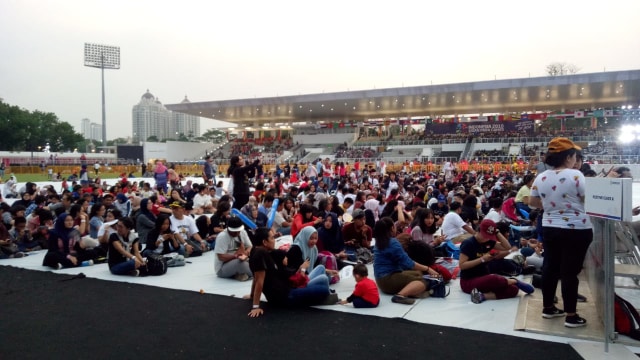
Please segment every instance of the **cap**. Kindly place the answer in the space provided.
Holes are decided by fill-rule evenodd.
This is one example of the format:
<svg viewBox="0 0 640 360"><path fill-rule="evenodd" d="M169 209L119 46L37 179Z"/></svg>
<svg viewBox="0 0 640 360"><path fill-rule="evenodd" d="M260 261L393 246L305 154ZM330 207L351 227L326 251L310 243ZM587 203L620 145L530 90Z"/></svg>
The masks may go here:
<svg viewBox="0 0 640 360"><path fill-rule="evenodd" d="M437 200L438 198L438 202L446 202L446 198L443 194L439 194Z"/></svg>
<svg viewBox="0 0 640 360"><path fill-rule="evenodd" d="M354 209L352 212L352 217L354 220L360 218L365 217L365 213L364 210L360 209Z"/></svg>
<svg viewBox="0 0 640 360"><path fill-rule="evenodd" d="M571 149L582 150L582 148L578 146L569 139L564 137L558 137L551 140L548 144L548 153L556 153Z"/></svg>
<svg viewBox="0 0 640 360"><path fill-rule="evenodd" d="M241 220L237 217L233 216L228 219L227 226L227 231L232 232L238 232L242 230L243 230L243 225Z"/></svg>
<svg viewBox="0 0 640 360"><path fill-rule="evenodd" d="M170 202L169 207L173 209L178 208L182 208L184 207L182 203L178 201L175 201L171 203Z"/></svg>
<svg viewBox="0 0 640 360"><path fill-rule="evenodd" d="M497 239L498 228L496 224L493 220L488 219L484 219L480 224L480 229L479 231L483 238L496 241Z"/></svg>

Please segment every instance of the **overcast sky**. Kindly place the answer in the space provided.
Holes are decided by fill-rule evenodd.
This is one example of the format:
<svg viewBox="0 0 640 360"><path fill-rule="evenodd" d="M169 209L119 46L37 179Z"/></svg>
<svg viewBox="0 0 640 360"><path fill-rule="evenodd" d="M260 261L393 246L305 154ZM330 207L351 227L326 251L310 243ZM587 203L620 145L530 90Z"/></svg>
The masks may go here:
<svg viewBox="0 0 640 360"><path fill-rule="evenodd" d="M640 68L640 0L615 0L591 2L559 0L516 1L354 1L189 1L0 0L0 97L7 103L28 109L51 112L79 129L82 117L101 123L100 70L83 66L84 42L121 46L121 70L106 70L107 138L131 136L131 110L147 89L165 104L178 103L187 95L192 102L436 84L525 77L543 76L545 65L555 61L574 63L583 73ZM217 121L201 119L201 131L220 125Z"/></svg>

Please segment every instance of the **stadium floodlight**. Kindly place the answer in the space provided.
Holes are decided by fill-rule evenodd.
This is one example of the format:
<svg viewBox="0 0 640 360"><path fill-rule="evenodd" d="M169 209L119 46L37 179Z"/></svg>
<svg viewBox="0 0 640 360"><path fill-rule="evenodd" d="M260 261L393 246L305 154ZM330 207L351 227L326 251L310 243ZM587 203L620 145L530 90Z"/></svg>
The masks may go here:
<svg viewBox="0 0 640 360"><path fill-rule="evenodd" d="M103 148L106 147L106 118L105 97L104 74L104 69L120 69L120 48L116 46L112 46L89 43L84 43L84 65L88 67L101 68L102 88L102 144Z"/></svg>

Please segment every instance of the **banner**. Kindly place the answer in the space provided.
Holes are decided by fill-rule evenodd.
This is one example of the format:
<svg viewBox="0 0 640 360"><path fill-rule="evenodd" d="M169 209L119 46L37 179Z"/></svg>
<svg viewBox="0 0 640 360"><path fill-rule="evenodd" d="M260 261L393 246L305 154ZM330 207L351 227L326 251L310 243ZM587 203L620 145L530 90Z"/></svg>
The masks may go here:
<svg viewBox="0 0 640 360"><path fill-rule="evenodd" d="M534 121L528 120L529 121L524 120L522 121L496 122L490 122L478 121L466 123L439 123L425 124L425 135L436 134L447 134L466 133L470 134L487 133L513 132L528 133L534 132Z"/></svg>

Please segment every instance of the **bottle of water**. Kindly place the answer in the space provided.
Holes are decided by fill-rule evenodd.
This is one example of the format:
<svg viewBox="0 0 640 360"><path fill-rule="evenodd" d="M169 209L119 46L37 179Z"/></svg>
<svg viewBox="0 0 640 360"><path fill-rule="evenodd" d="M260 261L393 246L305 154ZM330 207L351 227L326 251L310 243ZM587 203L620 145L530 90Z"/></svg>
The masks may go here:
<svg viewBox="0 0 640 360"><path fill-rule="evenodd" d="M87 266L92 266L94 264L93 261L94 260L85 260L87 261L83 261L80 266L84 267Z"/></svg>

